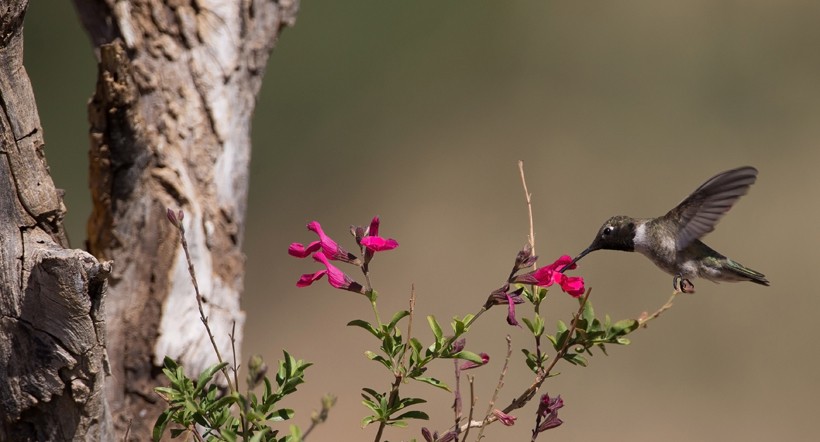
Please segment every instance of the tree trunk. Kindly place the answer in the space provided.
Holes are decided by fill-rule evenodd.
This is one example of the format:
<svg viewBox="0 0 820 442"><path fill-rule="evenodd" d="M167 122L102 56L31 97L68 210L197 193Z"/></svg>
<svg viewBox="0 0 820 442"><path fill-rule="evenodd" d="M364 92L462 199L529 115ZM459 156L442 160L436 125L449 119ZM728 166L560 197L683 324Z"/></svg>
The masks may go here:
<svg viewBox="0 0 820 442"><path fill-rule="evenodd" d="M236 346L239 350L244 315L239 306L245 260L241 251L247 197L251 117L269 54L282 29L294 22L299 0L75 0L75 5L99 56L97 89L89 104L90 136L90 183L94 208L88 224L88 250L102 262L82 251L68 250L60 221L65 211L58 191L54 189L42 152L42 133L27 76L22 67L22 19L28 2L19 0L1 16L0 92L3 102L0 128L5 161L0 165L2 224L3 293L0 302L0 400L6 413L0 440L121 440L127 430L132 440L145 440L163 404L152 389L163 382L160 366L165 355L176 358L192 376L216 360L201 323L191 282L176 232L165 219L165 208L183 208L188 241L210 324L223 356L232 354L229 332L236 323ZM102 305L103 287L110 271L104 311Z"/></svg>
<svg viewBox="0 0 820 442"><path fill-rule="evenodd" d="M0 440L26 441L80 439L109 440L111 433L103 390L105 367L103 296L106 278L112 267L107 263L101 264L86 252L68 249L62 223L65 212L61 193L54 187L43 153L42 131L29 79L23 66L23 42L22 25L28 1L22 0L3 5L0 20L0 147L3 156L0 165L0 337L0 408L2 412Z"/></svg>

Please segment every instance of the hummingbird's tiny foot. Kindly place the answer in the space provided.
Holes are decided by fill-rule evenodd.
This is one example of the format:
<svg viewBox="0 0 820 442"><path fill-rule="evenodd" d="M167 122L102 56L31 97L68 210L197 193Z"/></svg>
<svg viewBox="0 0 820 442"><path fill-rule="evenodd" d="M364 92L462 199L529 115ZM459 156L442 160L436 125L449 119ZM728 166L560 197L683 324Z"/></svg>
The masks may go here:
<svg viewBox="0 0 820 442"><path fill-rule="evenodd" d="M693 293L695 292L693 283L687 279L682 277L682 275L678 274L673 277L673 288L676 292L689 293Z"/></svg>

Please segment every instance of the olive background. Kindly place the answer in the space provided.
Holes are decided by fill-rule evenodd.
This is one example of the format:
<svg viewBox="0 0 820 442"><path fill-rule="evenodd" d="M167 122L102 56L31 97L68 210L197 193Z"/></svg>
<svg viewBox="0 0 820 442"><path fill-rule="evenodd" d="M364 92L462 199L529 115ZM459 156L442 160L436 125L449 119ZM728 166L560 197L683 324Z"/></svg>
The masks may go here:
<svg viewBox="0 0 820 442"><path fill-rule="evenodd" d="M406 307L413 284L417 299L414 335L430 343L425 315L434 315L441 321L478 310L489 292L501 285L528 233L528 217L516 161L523 159L533 203L537 250L543 265L563 254L573 255L588 245L602 222L611 215L661 216L710 176L733 167L752 164L760 169L759 181L704 241L715 249L767 275L772 287L695 281L697 294L678 297L674 307L646 329L634 333L629 347L609 347L609 357L596 352L587 368L558 364L561 375L548 380L541 391L564 397L563 426L541 437L571 441L599 438L640 441L811 440L818 407L817 291L820 139L820 3L803 1L435 2L314 1L304 1L295 27L285 31L271 59L254 120L254 145L246 236L247 274L243 306L247 314L243 358L260 352L272 365L284 349L314 364L298 394L285 404L298 410L294 422L304 428L324 392L340 397L328 420L311 435L310 440L372 441L376 426L361 429L360 387L388 390L392 377L362 353L377 346L363 331L344 326L352 318L373 319L365 298L320 284L297 290L298 275L318 270L318 263L288 257L287 244L314 240L304 224L317 219L331 236L353 250L348 225L366 225L374 214L382 217L382 235L398 239L400 248L376 255L372 275L383 317ZM93 91L96 71L93 53L69 2L32 2L26 22L26 65L34 87L45 132L47 158L57 186L66 189L67 225L74 247L82 247L88 213L86 101ZM585 257L575 274L585 276L596 311L621 320L658 308L671 293L671 278L640 255L602 250ZM507 326L503 306L487 312L471 330L467 348L491 354L489 365L469 373L476 376L477 416L485 411L504 361L506 334L512 337L513 355L497 407L501 408L533 381L519 349L533 345L525 329ZM452 422L450 393L409 383L401 391L426 397L430 428L445 430ZM529 440L535 404L518 411L515 427L490 426L486 440ZM576 304L555 288L546 307L548 326L568 320ZM388 429L388 440L420 438L418 423L406 429ZM434 365L428 374L452 383L452 365L446 361Z"/></svg>

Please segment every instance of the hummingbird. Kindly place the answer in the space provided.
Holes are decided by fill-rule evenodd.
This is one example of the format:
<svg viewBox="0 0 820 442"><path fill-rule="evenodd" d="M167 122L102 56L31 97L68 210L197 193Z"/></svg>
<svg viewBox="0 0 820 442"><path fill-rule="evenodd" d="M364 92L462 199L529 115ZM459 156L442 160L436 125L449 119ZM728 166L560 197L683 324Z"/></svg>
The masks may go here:
<svg viewBox="0 0 820 442"><path fill-rule="evenodd" d="M749 281L766 286L770 283L762 273L755 271L719 253L699 240L713 230L722 216L727 213L740 197L746 194L749 188L756 180L758 171L753 167L745 166L723 172L709 179L665 215L655 218L634 218L626 216L613 216L603 223L590 246L573 259L566 269L591 252L598 250L616 250L640 253L648 258L659 268L672 275L674 289L686 293L693 293L695 288L690 280L699 277L716 282Z"/></svg>

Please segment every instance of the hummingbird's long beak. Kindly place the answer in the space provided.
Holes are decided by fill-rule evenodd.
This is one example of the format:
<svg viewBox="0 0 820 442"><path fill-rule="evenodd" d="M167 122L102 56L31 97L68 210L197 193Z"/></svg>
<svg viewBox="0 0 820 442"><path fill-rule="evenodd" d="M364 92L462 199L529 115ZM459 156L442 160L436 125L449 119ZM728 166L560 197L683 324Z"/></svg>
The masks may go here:
<svg viewBox="0 0 820 442"><path fill-rule="evenodd" d="M565 271L571 267L578 261L589 253L595 250L596 250L592 245L591 246L587 248L574 258L570 263L560 270L560 273L564 273Z"/></svg>

